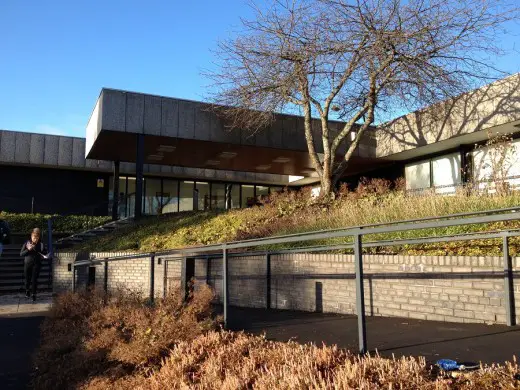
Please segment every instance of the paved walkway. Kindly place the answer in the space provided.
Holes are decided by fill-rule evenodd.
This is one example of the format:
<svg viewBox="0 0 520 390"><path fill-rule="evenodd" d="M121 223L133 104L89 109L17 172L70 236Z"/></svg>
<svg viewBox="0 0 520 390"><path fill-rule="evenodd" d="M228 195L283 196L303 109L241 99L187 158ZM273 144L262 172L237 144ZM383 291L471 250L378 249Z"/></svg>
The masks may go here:
<svg viewBox="0 0 520 390"><path fill-rule="evenodd" d="M488 363L501 363L512 360L514 354L520 361L520 326L509 327L502 325L465 324L382 317L367 317L367 345L372 352L376 350L383 356L423 356L432 363L441 358ZM358 351L357 317L353 316L273 310L237 308L231 307L229 314L230 329L243 330L256 334L265 333L267 338L282 341L293 340L301 343L312 342L318 345L324 343L328 345L336 344L340 347Z"/></svg>
<svg viewBox="0 0 520 390"><path fill-rule="evenodd" d="M0 295L0 389L26 389L28 385L32 368L32 355L38 346L40 335L40 326L52 304L52 297L50 293L43 293L39 295L36 303L26 299L23 294L7 295Z"/></svg>
<svg viewBox="0 0 520 390"><path fill-rule="evenodd" d="M42 293L37 296L37 301L33 303L32 300L26 298L25 295L20 293L21 294L4 295L0 295L0 317L9 317L15 315L33 315L45 313L50 309L52 302L52 293Z"/></svg>

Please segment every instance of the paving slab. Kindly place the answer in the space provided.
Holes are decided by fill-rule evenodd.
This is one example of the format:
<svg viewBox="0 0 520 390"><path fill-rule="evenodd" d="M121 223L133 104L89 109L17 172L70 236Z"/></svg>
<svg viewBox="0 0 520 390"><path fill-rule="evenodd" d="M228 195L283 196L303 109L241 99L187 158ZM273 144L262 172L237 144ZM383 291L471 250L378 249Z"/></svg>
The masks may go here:
<svg viewBox="0 0 520 390"><path fill-rule="evenodd" d="M43 315L50 310L52 303L52 293L44 293L38 294L36 302L32 302L32 300L27 298L21 293L8 295L0 295L0 317L7 317L19 314L34 315Z"/></svg>

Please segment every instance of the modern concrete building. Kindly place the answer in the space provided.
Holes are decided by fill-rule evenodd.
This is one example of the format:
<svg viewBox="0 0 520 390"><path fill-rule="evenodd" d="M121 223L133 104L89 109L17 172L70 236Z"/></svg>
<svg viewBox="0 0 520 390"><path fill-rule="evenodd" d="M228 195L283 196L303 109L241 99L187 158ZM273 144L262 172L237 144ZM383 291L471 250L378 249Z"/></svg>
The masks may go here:
<svg viewBox="0 0 520 390"><path fill-rule="evenodd" d="M87 125L86 139L0 130L0 209L16 211L111 214L115 217L195 210L247 207L256 203L259 197L287 186L296 187L319 182L309 160L303 132L303 119L297 116L277 115L271 127L254 135L244 131L229 131L207 103L108 89L102 89ZM485 182L493 175L493 149L480 146L488 140L491 133L511 134L515 138L520 132L520 73L442 103L401 117L373 128L365 135L345 175L345 181L354 182L361 176L395 178L405 176L408 189L415 190L434 187L440 192L453 192L457 186L473 179ZM516 159L517 142L513 141L508 154L506 174L510 183L515 185L520 174L520 158ZM331 122L331 131L338 132L342 122ZM347 137L338 157L347 149L351 138ZM321 136L315 138L317 151L321 152ZM320 127L317 120L314 127L318 136Z"/></svg>

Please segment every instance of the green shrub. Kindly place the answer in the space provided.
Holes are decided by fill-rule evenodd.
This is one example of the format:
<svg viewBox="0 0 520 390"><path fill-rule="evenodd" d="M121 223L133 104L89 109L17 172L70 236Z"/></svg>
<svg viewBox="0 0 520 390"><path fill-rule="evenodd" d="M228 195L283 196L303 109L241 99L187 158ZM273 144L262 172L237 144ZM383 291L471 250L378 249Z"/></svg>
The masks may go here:
<svg viewBox="0 0 520 390"><path fill-rule="evenodd" d="M101 225L109 221L111 218L104 216L96 216L74 215L66 216L43 214L20 213L20 214L4 212L0 212L0 219L6 220L10 225L12 232L26 233L31 231L33 228L38 227L44 231L47 231L47 222L50 217L53 217L53 232L72 233L83 231L93 227Z"/></svg>

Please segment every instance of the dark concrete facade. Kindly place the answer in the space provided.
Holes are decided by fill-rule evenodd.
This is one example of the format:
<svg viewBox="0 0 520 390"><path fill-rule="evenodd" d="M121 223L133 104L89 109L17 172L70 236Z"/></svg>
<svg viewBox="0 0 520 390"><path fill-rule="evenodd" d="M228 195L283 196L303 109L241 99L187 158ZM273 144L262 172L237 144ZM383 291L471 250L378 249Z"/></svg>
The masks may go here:
<svg viewBox="0 0 520 390"><path fill-rule="evenodd" d="M0 193L0 210L24 213L30 212L41 213L65 213L107 215L108 205L109 174L102 172L95 172L60 169L0 165L0 176L2 183L9 183L1 186Z"/></svg>

